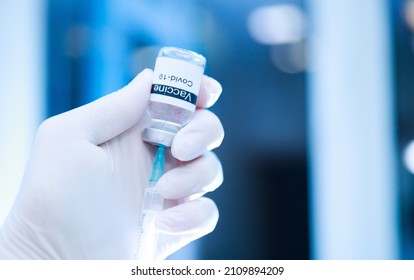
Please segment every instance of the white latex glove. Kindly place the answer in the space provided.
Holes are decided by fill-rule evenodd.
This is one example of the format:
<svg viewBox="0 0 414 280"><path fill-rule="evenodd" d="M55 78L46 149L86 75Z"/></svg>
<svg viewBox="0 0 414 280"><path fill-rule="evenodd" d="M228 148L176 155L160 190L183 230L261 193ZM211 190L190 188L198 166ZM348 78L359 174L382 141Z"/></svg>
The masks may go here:
<svg viewBox="0 0 414 280"><path fill-rule="evenodd" d="M39 127L18 196L0 232L0 258L8 259L132 259L137 235L143 189L148 185L155 148L142 142L141 133L148 120L145 112L150 93L153 71L146 69L124 88L86 105L48 119ZM201 197L205 192L212 191L222 183L222 170L220 162L210 150L221 144L224 134L220 121L213 113L204 109L214 104L221 92L221 85L211 78L204 76L194 119L177 134L167 155L166 172L160 179L157 187L170 206L157 217L156 226L161 233L158 257L164 258L188 243L212 231L218 221L218 211L214 201Z"/></svg>

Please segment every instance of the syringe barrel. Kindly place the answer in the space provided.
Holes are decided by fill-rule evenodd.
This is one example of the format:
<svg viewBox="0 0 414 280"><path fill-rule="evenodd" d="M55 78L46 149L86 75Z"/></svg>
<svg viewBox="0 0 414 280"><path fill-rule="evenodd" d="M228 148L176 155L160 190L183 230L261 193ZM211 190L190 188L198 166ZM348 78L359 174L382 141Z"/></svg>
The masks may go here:
<svg viewBox="0 0 414 280"><path fill-rule="evenodd" d="M142 205L142 211L150 210L159 212L163 210L164 199L158 192L153 184L146 188L145 187L144 194Z"/></svg>
<svg viewBox="0 0 414 280"><path fill-rule="evenodd" d="M163 205L164 201L163 197L159 194L153 185L149 187L145 188L143 202L141 210L141 216L139 221L138 244L137 249L137 253L135 258L141 260L151 260L155 259L158 245L158 233L155 226L155 220L157 213L163 210Z"/></svg>

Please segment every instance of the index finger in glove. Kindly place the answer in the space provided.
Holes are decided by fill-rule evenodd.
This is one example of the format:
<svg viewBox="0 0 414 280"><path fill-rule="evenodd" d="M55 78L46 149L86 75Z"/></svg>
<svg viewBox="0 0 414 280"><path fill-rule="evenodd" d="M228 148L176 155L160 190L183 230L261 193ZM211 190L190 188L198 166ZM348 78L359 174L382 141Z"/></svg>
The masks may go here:
<svg viewBox="0 0 414 280"><path fill-rule="evenodd" d="M220 83L216 80L212 78L205 75L204 75L201 82L199 94L197 100L197 108L208 108L215 104L222 92L222 87Z"/></svg>
<svg viewBox="0 0 414 280"><path fill-rule="evenodd" d="M214 149L221 145L224 137L224 129L218 117L210 111L206 110L197 110L191 122L189 123L178 132L174 138L171 149L172 155L177 159L183 161L189 161L194 159L201 155L205 152Z"/></svg>

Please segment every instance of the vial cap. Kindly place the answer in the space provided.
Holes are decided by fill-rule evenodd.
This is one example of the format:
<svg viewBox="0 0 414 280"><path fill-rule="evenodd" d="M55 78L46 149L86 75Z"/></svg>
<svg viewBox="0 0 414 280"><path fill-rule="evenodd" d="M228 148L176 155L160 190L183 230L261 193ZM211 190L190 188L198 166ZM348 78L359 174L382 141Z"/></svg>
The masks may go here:
<svg viewBox="0 0 414 280"><path fill-rule="evenodd" d="M142 137L143 141L144 141L153 145L158 145L156 146L162 145L166 147L171 147L173 139L175 135L175 133L173 132L151 127L144 129Z"/></svg>

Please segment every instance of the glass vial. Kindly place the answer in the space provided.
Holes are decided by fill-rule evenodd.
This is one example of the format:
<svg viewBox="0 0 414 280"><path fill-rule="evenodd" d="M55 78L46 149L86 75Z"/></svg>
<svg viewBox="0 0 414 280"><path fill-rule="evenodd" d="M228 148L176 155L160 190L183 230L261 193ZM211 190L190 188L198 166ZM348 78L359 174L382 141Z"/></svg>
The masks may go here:
<svg viewBox="0 0 414 280"><path fill-rule="evenodd" d="M143 131L143 140L157 146L162 145L166 147L170 147L175 134L185 125L190 121L195 111L197 98L206 62L205 57L192 51L173 47L163 47L159 52L154 69L153 83L151 89L151 95L147 111L151 119L151 125Z"/></svg>

